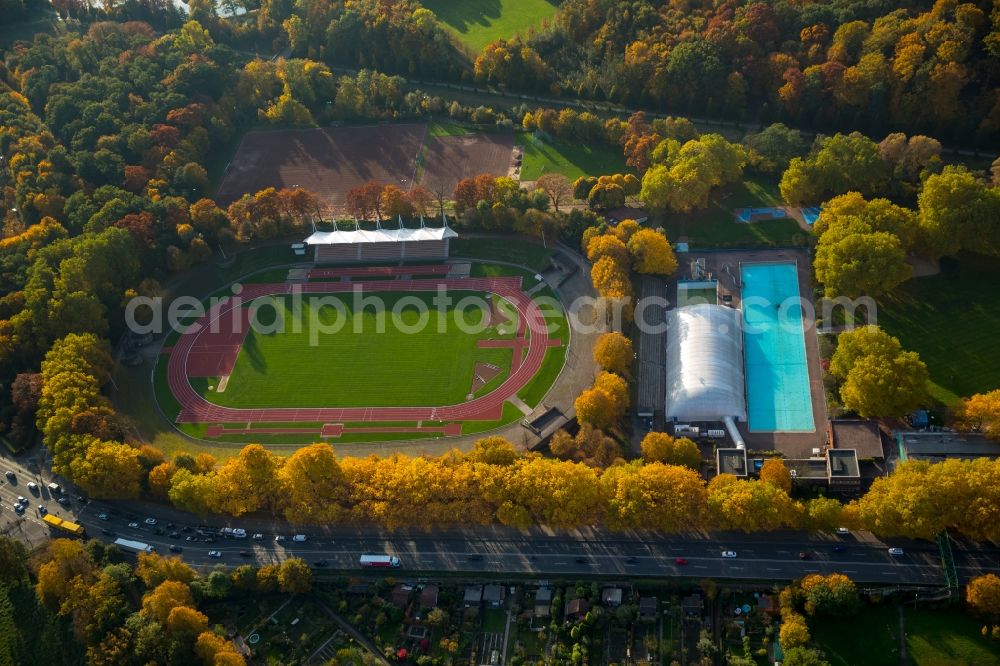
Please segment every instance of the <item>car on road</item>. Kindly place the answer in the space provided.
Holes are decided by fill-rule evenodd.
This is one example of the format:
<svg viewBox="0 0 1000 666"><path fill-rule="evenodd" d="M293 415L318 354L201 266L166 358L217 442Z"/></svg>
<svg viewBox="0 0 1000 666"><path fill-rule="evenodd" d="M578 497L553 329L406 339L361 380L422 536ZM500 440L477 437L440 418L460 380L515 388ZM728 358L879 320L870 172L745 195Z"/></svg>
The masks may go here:
<svg viewBox="0 0 1000 666"><path fill-rule="evenodd" d="M470 554L468 555L467 556L467 560L472 561L482 561L484 557L480 554Z"/></svg>
<svg viewBox="0 0 1000 666"><path fill-rule="evenodd" d="M239 553L240 557L251 557L252 553L250 551L244 550L240 550Z"/></svg>
<svg viewBox="0 0 1000 666"><path fill-rule="evenodd" d="M262 533L255 533L251 536L253 540L263 540L264 536Z"/></svg>
<svg viewBox="0 0 1000 666"><path fill-rule="evenodd" d="M638 560L635 556L631 556L625 559L626 564L638 564Z"/></svg>
<svg viewBox="0 0 1000 666"><path fill-rule="evenodd" d="M833 548L833 552L838 552L836 553L844 552L846 548L842 545L834 545Z"/></svg>
<svg viewBox="0 0 1000 666"><path fill-rule="evenodd" d="M810 560L813 558L813 554L811 552L807 551L802 551L800 552L799 553L799 559L804 560Z"/></svg>
<svg viewBox="0 0 1000 666"><path fill-rule="evenodd" d="M888 550L889 555L898 557L904 555L904 551L902 548L894 547L890 547Z"/></svg>
<svg viewBox="0 0 1000 666"><path fill-rule="evenodd" d="M192 536L193 535L189 535L185 537L185 541L190 542L196 541L196 537Z"/></svg>
<svg viewBox="0 0 1000 666"><path fill-rule="evenodd" d="M181 532L186 533L192 531L192 528L189 526L182 526L180 529Z"/></svg>
<svg viewBox="0 0 1000 666"><path fill-rule="evenodd" d="M175 544L171 544L169 547L170 552L179 553L183 552L183 548L180 546Z"/></svg>
<svg viewBox="0 0 1000 666"><path fill-rule="evenodd" d="M41 504L39 504L37 508L40 515L44 515L47 514L47 510L45 506Z"/></svg>
<svg viewBox="0 0 1000 666"><path fill-rule="evenodd" d="M674 561L675 565L682 566L686 565L689 563L687 559L682 557L677 557Z"/></svg>
<svg viewBox="0 0 1000 666"><path fill-rule="evenodd" d="M154 533L157 535L161 535L165 534L165 530L159 527L158 527L154 529Z"/></svg>
<svg viewBox="0 0 1000 666"><path fill-rule="evenodd" d="M839 535L843 536L848 535L851 533L849 529L845 527L840 527L836 529L836 533Z"/></svg>
<svg viewBox="0 0 1000 666"><path fill-rule="evenodd" d="M322 559L314 562L314 566L317 567L327 567L328 565L328 561L324 559Z"/></svg>
<svg viewBox="0 0 1000 666"><path fill-rule="evenodd" d="M286 541L286 537L282 535L276 535L274 539L275 542L281 542Z"/></svg>
<svg viewBox="0 0 1000 666"><path fill-rule="evenodd" d="M139 523L135 522L132 522L128 523L128 528L133 529L139 529L140 527Z"/></svg>
<svg viewBox="0 0 1000 666"><path fill-rule="evenodd" d="M723 558L728 559L732 559L737 557L737 553L735 551L727 550L726 551L722 551L721 556Z"/></svg>
<svg viewBox="0 0 1000 666"><path fill-rule="evenodd" d="M144 521L145 525L153 526L157 524L157 519L151 517L147 517Z"/></svg>
<svg viewBox="0 0 1000 666"><path fill-rule="evenodd" d="M583 565L588 564L588 562L587 558L583 557L578 557L576 558L575 559L575 563Z"/></svg>
<svg viewBox="0 0 1000 666"><path fill-rule="evenodd" d="M114 532L109 529L105 528L102 528L101 531L104 535L109 536L114 536Z"/></svg>
<svg viewBox="0 0 1000 666"><path fill-rule="evenodd" d="M208 552L208 557L213 558L220 558L223 556L222 555L221 551L213 550Z"/></svg>
<svg viewBox="0 0 1000 666"><path fill-rule="evenodd" d="M39 487L38 486L35 482L31 481L30 481L26 484L28 489L34 492L37 492Z"/></svg>
<svg viewBox="0 0 1000 666"><path fill-rule="evenodd" d="M14 472L9 470L5 472L5 474L6 478L12 482L16 482L16 476Z"/></svg>
<svg viewBox="0 0 1000 666"><path fill-rule="evenodd" d="M110 519L108 514L106 513L101 513L96 517L100 520L103 521L107 521Z"/></svg>
<svg viewBox="0 0 1000 666"><path fill-rule="evenodd" d="M180 535L179 532L173 531L175 532L171 532L168 534L168 538L175 539L179 538Z"/></svg>
<svg viewBox="0 0 1000 666"><path fill-rule="evenodd" d="M62 496L57 499L57 502L61 505L65 507L69 507L71 503L69 499L70 498L64 497L66 496Z"/></svg>
<svg viewBox="0 0 1000 666"><path fill-rule="evenodd" d="M208 543L214 543L215 541L216 540L212 537L207 537L203 539L203 542Z"/></svg>
<svg viewBox="0 0 1000 666"><path fill-rule="evenodd" d="M292 541L295 542L303 542L307 541L307 536L303 534L297 534L293 536Z"/></svg>

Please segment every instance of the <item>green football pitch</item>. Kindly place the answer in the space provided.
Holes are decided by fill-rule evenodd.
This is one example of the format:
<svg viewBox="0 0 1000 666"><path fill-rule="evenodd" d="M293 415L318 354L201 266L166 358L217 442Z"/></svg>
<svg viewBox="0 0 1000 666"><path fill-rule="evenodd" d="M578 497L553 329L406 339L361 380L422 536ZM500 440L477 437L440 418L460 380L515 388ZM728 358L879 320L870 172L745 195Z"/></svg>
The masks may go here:
<svg viewBox="0 0 1000 666"><path fill-rule="evenodd" d="M240 408L275 407L330 407L437 406L465 402L473 387L474 368L477 361L500 367L502 373L474 392L477 396L494 389L509 374L512 358L511 349L478 348L478 340L513 338L512 324L476 328L489 313L481 307L439 310L431 304L432 293L379 293L385 304L384 326L379 327L379 318L371 307L354 311L350 297L326 295L322 298L338 301L343 307L342 314L332 306L311 306L308 299L303 302L298 331L292 325L295 318L290 298L276 298L276 309L284 314L284 328L279 332L249 331L223 393L216 390L218 380L192 379L192 386L208 400L219 405ZM274 312L265 307L257 318L264 326L274 323ZM417 299L427 306L423 315L417 306L396 307L404 299ZM344 324L336 333L321 333L321 327L332 327L338 320ZM465 292L461 294L487 303L484 293ZM506 304L501 310L515 314L512 307ZM422 315L427 323L418 327ZM398 309L398 319L390 310Z"/></svg>

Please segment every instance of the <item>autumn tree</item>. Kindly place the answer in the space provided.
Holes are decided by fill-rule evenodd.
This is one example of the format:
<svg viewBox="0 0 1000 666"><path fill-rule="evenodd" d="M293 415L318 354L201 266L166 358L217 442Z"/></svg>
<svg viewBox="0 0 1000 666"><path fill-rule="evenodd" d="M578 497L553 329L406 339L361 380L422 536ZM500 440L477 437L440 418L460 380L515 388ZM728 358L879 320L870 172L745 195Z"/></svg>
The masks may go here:
<svg viewBox="0 0 1000 666"><path fill-rule="evenodd" d="M622 456L621 446L614 439L588 423L583 423L575 436L571 436L563 430L557 431L550 440L550 450L552 454L564 459L572 459L597 468L605 468L621 460Z"/></svg>
<svg viewBox="0 0 1000 666"><path fill-rule="evenodd" d="M793 158L783 175L779 187L784 200L793 205L814 205L829 195L837 195L855 191L867 197L880 194L888 183L889 169L879 153L878 144L856 132L848 135L837 134L832 137L819 137L809 155L802 158Z"/></svg>
<svg viewBox="0 0 1000 666"><path fill-rule="evenodd" d="M792 479L789 471L781 458L767 458L764 462L760 471L759 477L762 482L770 484L782 490L786 493L790 493L792 489Z"/></svg>
<svg viewBox="0 0 1000 666"><path fill-rule="evenodd" d="M299 449L287 459L281 468L278 477L284 498L284 513L289 520L308 523L334 522L342 515L340 502L344 492L343 483L343 473L331 447L326 444L315 444Z"/></svg>
<svg viewBox="0 0 1000 666"><path fill-rule="evenodd" d="M809 629L804 617L796 613L784 614L779 634L780 642L783 649L792 649L805 646L809 643L810 639Z"/></svg>
<svg viewBox="0 0 1000 666"><path fill-rule="evenodd" d="M384 186L374 181L369 181L349 190L345 197L346 205L349 211L360 219L366 220L373 216L381 220L382 193Z"/></svg>
<svg viewBox="0 0 1000 666"><path fill-rule="evenodd" d="M659 462L671 465L684 466L696 470L700 469L701 461L701 453L696 443L687 438L675 438L667 433L651 431L641 441L641 450L644 459L649 462Z"/></svg>
<svg viewBox="0 0 1000 666"><path fill-rule="evenodd" d="M189 607L193 606L193 598L189 586L185 583L174 580L166 580L146 594L142 601L142 613L149 616L162 624L165 624L171 612L174 608L182 606Z"/></svg>
<svg viewBox="0 0 1000 666"><path fill-rule="evenodd" d="M278 575L278 581L281 591L286 594L305 594L311 590L313 581L311 567L301 558L293 557L285 560L281 563Z"/></svg>
<svg viewBox="0 0 1000 666"><path fill-rule="evenodd" d="M793 501L785 491L775 485L754 479L742 480L728 474L719 474L710 481L708 488L708 505L716 525L722 529L740 529L746 532L774 530L783 527L796 526L800 519L801 507Z"/></svg>
<svg viewBox="0 0 1000 666"><path fill-rule="evenodd" d="M138 564L135 570L135 574L149 590L155 588L165 581L171 580L189 584L196 576L193 569L177 557L163 557L155 553L138 553Z"/></svg>
<svg viewBox="0 0 1000 666"><path fill-rule="evenodd" d="M805 609L808 615L821 615L842 616L849 615L857 610L860 605L858 593L854 582L844 574L835 573L825 575L811 574L802 579L800 586L805 596Z"/></svg>
<svg viewBox="0 0 1000 666"><path fill-rule="evenodd" d="M560 202L572 198L574 194L574 188L572 184L564 175L556 173L548 173L540 176L535 182L536 187L540 188L548 195L551 200L556 212L560 211Z"/></svg>
<svg viewBox="0 0 1000 666"><path fill-rule="evenodd" d="M588 423L599 429L606 429L617 423L624 415L628 408L629 401L627 384L624 379L614 373L603 372L598 375L591 389L586 390L578 397L574 403L578 419L583 422Z"/></svg>
<svg viewBox="0 0 1000 666"><path fill-rule="evenodd" d="M634 358L634 354L631 340L619 332L609 332L600 335L594 345L593 356L595 362L603 369L623 376L628 375Z"/></svg>
<svg viewBox="0 0 1000 666"><path fill-rule="evenodd" d="M601 483L608 506L608 523L614 529L649 529L670 532L684 531L704 525L708 514L706 488L703 480L697 472L687 467L649 463L634 462L626 465L617 465L604 471L601 477Z"/></svg>
<svg viewBox="0 0 1000 666"><path fill-rule="evenodd" d="M649 229L639 229L628 240L627 247L635 272L642 274L669 275L677 271L677 261L674 255L673 249L664 234L660 231Z"/></svg>
<svg viewBox="0 0 1000 666"><path fill-rule="evenodd" d="M995 440L1000 440L1000 389L976 395L963 399L957 410L957 414L960 424L967 429L975 431L980 431L987 436Z"/></svg>
<svg viewBox="0 0 1000 666"><path fill-rule="evenodd" d="M953 255L962 249L990 255L1000 254L1000 188L989 186L963 166L946 166L942 173L929 176L925 181L919 196L920 224L928 238L927 247L935 256Z"/></svg>
<svg viewBox="0 0 1000 666"><path fill-rule="evenodd" d="M1000 577L992 573L974 577L966 584L966 601L973 610L982 615L992 619L1000 618Z"/></svg>
<svg viewBox="0 0 1000 666"><path fill-rule="evenodd" d="M840 394L844 406L864 417L901 416L910 412L922 403L927 396L928 369L916 353L903 351L899 341L875 326L867 326L841 333L838 337L838 347L830 361L830 372L841 381Z"/></svg>

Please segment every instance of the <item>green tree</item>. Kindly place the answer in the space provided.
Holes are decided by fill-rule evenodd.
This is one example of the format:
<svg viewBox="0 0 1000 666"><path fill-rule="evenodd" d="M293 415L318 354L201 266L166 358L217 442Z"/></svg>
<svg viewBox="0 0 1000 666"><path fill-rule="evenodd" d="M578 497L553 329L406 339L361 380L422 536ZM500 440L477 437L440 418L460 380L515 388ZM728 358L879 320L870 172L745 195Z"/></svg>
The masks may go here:
<svg viewBox="0 0 1000 666"><path fill-rule="evenodd" d="M844 406L864 417L884 417L905 415L921 404L926 398L929 377L926 366L915 352L903 351L898 340L872 325L841 333L838 339L838 347L831 359L830 372L842 381L840 393Z"/></svg>

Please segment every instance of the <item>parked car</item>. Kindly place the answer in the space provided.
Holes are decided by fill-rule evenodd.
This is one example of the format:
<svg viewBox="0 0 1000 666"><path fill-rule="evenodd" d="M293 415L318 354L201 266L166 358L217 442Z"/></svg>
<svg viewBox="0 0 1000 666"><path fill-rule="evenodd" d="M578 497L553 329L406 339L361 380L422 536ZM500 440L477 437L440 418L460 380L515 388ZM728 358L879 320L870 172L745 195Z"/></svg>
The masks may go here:
<svg viewBox="0 0 1000 666"><path fill-rule="evenodd" d="M211 558L220 558L223 556L222 555L221 551L213 550L208 552L208 556Z"/></svg>
<svg viewBox="0 0 1000 666"><path fill-rule="evenodd" d="M185 541L190 542L192 542L196 540L195 536L189 535L185 537Z"/></svg>
<svg viewBox="0 0 1000 666"><path fill-rule="evenodd" d="M253 540L263 540L264 536L262 533L255 533L251 536Z"/></svg>
<svg viewBox="0 0 1000 666"><path fill-rule="evenodd" d="M24 505L22 504L15 504L13 508L15 512L19 515L23 515L25 511Z"/></svg>
<svg viewBox="0 0 1000 666"><path fill-rule="evenodd" d="M168 537L172 539L176 539L180 536L178 532L174 531L175 532L169 532Z"/></svg>
<svg viewBox="0 0 1000 666"><path fill-rule="evenodd" d="M26 484L28 489L34 492L38 491L38 486L35 482L31 481L30 481Z"/></svg>
<svg viewBox="0 0 1000 666"><path fill-rule="evenodd" d="M293 536L292 541L297 542L303 542L307 541L307 539L306 535L302 534L297 534Z"/></svg>
<svg viewBox="0 0 1000 666"><path fill-rule="evenodd" d="M734 551L726 550L727 551L722 551L721 556L722 558L731 559L736 558L738 554Z"/></svg>
<svg viewBox="0 0 1000 666"><path fill-rule="evenodd" d="M71 504L70 499L64 496L62 496L57 499L57 502L61 505L65 507L69 507Z"/></svg>
<svg viewBox="0 0 1000 666"><path fill-rule="evenodd" d="M157 519L151 517L147 517L144 521L145 525L153 526L157 524Z"/></svg>
<svg viewBox="0 0 1000 666"><path fill-rule="evenodd" d="M282 535L276 535L274 539L275 542L282 542L286 540L286 537Z"/></svg>
<svg viewBox="0 0 1000 666"><path fill-rule="evenodd" d="M175 544L171 544L169 547L170 552L179 553L183 552L183 548L180 546Z"/></svg>
<svg viewBox="0 0 1000 666"><path fill-rule="evenodd" d="M892 547L888 549L888 553L892 556L903 556L905 551L901 548L896 547Z"/></svg>
<svg viewBox="0 0 1000 666"><path fill-rule="evenodd" d="M139 523L135 522L131 522L128 524L128 528L133 529L139 529L140 527Z"/></svg>
<svg viewBox="0 0 1000 666"><path fill-rule="evenodd" d="M110 516L106 513L101 513L97 516L99 520L104 521L108 521Z"/></svg>
<svg viewBox="0 0 1000 666"><path fill-rule="evenodd" d="M16 476L14 472L9 470L5 472L5 474L6 478L12 482L16 482Z"/></svg>
<svg viewBox="0 0 1000 666"><path fill-rule="evenodd" d="M17 499L17 504L20 505L26 505L28 504L28 500L24 497L22 496L18 496Z"/></svg>
<svg viewBox="0 0 1000 666"><path fill-rule="evenodd" d="M682 566L686 565L689 563L687 559L682 557L677 557L674 561L675 565Z"/></svg>
<svg viewBox="0 0 1000 666"><path fill-rule="evenodd" d="M41 504L39 504L37 508L40 515L44 515L43 516L47 514L47 510L45 506Z"/></svg>

